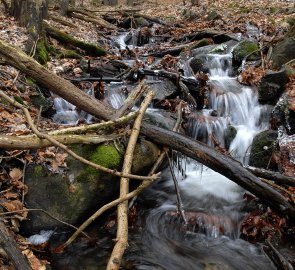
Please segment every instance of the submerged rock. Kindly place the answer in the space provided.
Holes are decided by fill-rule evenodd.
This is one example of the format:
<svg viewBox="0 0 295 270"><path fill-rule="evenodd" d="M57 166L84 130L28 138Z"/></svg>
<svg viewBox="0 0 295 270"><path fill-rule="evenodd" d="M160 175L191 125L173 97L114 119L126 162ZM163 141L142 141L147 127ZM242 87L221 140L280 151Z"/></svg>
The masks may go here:
<svg viewBox="0 0 295 270"><path fill-rule="evenodd" d="M267 130L262 132L261 132L254 137L251 150L250 155L249 165L255 167L268 169L271 164L272 155L273 155L275 148L275 143L277 139L278 135L278 132L273 130Z"/></svg>
<svg viewBox="0 0 295 270"><path fill-rule="evenodd" d="M91 167L87 166L68 156L67 161L69 171L64 174L54 174L41 165L29 166L26 172L25 179L29 191L25 198L25 203L27 208L38 208L43 209L55 217L71 224L77 224L81 222L101 206L118 196L119 181L118 177L98 171ZM122 146L122 152L116 148L113 144L104 144L99 146L85 145L76 145L71 147L73 151L95 163L113 169L121 170L124 155ZM136 146L134 160L132 168L133 173L145 174L153 164L158 156L158 148L153 144L145 140L141 140ZM26 234L31 234L43 229L50 229L65 226L41 212L30 212L28 220L23 222L23 228Z"/></svg>

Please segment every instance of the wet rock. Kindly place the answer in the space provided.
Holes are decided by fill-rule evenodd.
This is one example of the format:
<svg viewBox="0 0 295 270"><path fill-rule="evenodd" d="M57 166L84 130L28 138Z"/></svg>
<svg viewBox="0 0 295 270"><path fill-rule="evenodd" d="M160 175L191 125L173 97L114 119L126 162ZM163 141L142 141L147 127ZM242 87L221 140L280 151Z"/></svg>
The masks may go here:
<svg viewBox="0 0 295 270"><path fill-rule="evenodd" d="M176 122L177 118L177 114L172 112L169 112L161 110L155 110L151 111L148 111L145 115L145 120L152 124L160 127L165 129L172 130Z"/></svg>
<svg viewBox="0 0 295 270"><path fill-rule="evenodd" d="M225 129L224 134L225 149L226 148L228 150L230 146L230 145L236 136L237 132L236 128L234 126L230 125Z"/></svg>
<svg viewBox="0 0 295 270"><path fill-rule="evenodd" d="M246 40L241 42L234 48L233 53L233 65L235 66L239 66L241 65L243 60L247 57L247 61L253 61L260 60L260 54L258 50L259 48L257 43L250 41L248 41Z"/></svg>
<svg viewBox="0 0 295 270"><path fill-rule="evenodd" d="M278 136L278 132L273 130L267 130L258 134L254 137L251 149L250 156L249 165L255 167L268 169L271 164L271 159L275 149L275 145L274 145L276 141Z"/></svg>
<svg viewBox="0 0 295 270"><path fill-rule="evenodd" d="M263 77L260 82L258 89L259 99L260 102L263 103L276 104L277 100L284 90L285 85L289 82L288 74L287 73L286 69L281 70L277 72L269 71Z"/></svg>
<svg viewBox="0 0 295 270"><path fill-rule="evenodd" d="M172 82L167 80L162 80L164 81L150 81L147 83L155 93L154 100L163 100L172 96L176 94L178 90L177 86Z"/></svg>
<svg viewBox="0 0 295 270"><path fill-rule="evenodd" d="M56 109L55 109L53 101L51 99L47 98L41 93L35 93L29 96L34 106L40 109L42 106L42 110L41 114L43 117L50 118L56 113Z"/></svg>
<svg viewBox="0 0 295 270"><path fill-rule="evenodd" d="M142 27L149 26L150 24L150 22L144 18L143 17L139 17L134 19L135 27Z"/></svg>
<svg viewBox="0 0 295 270"><path fill-rule="evenodd" d="M25 180L28 187L29 191L25 198L26 207L31 208L40 208L45 210L55 217L72 224L77 224L81 222L101 206L118 196L118 190L119 184L118 177L103 173L85 165L68 156L67 161L68 167L68 171L63 174L54 174L44 167L40 165L30 166L26 171ZM80 145L72 146L72 150L84 157L96 163L109 168L120 170L124 155L123 151L119 150L112 144L106 144L97 146ZM155 145L145 140L136 145L134 161L131 172L143 174L147 172L157 158L159 151ZM49 229L62 227L64 225L42 213L29 212L29 220L23 222L23 228L26 234L31 234L37 232L42 229Z"/></svg>
<svg viewBox="0 0 295 270"><path fill-rule="evenodd" d="M292 97L289 97L287 93L284 93L280 98L275 106L273 110L273 114L272 116L276 126L283 126L285 129L288 135L290 135L295 134L295 111L290 108L290 104L292 104Z"/></svg>
<svg viewBox="0 0 295 270"><path fill-rule="evenodd" d="M195 74L203 70L204 64L204 58L199 56L196 56L192 58L189 63L190 65L190 66Z"/></svg>

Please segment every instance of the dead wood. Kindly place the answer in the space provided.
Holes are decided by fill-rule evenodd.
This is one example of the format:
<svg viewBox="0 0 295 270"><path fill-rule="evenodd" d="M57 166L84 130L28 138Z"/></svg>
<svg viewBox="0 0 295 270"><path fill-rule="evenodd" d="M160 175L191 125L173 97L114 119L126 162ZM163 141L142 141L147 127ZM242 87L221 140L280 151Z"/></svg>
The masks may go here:
<svg viewBox="0 0 295 270"><path fill-rule="evenodd" d="M116 171L94 163L78 155L63 144L54 139L49 135L44 133L41 133L36 127L27 108L24 107L24 106L12 99L8 96L1 90L0 91L0 97L4 98L7 101L11 104L20 109L23 110L24 113L28 123L33 132L41 139L45 139L51 142L53 145L58 147L62 149L67 153L77 160L97 170L117 176L140 180L148 180L152 178L158 178L159 175L155 175L151 177L147 177L136 175L129 174L125 174L121 172Z"/></svg>
<svg viewBox="0 0 295 270"><path fill-rule="evenodd" d="M119 198L105 205L98 210L80 226L76 232L62 245L62 249L66 248L68 246L77 238L80 233L84 230L96 219L102 214L106 211L119 204L127 200L134 199L146 188L150 186L154 181L145 180L133 191L128 193L126 196ZM165 158L167 149L164 149L159 156L149 173L148 176L155 174ZM178 118L173 129L174 131L178 130L181 124L181 118L182 118L178 113ZM181 110L181 106L178 112L180 113Z"/></svg>
<svg viewBox="0 0 295 270"><path fill-rule="evenodd" d="M180 152L191 158L220 173L239 185L252 193L259 198L265 203L271 206L279 211L288 215L294 219L295 217L295 209L282 194L261 181L255 176L247 170L237 161L228 156L222 154L202 143L196 141L186 136L145 123L142 126L141 133L156 143L163 145Z"/></svg>
<svg viewBox="0 0 295 270"><path fill-rule="evenodd" d="M47 34L60 42L64 44L73 46L80 49L84 50L88 55L93 56L103 56L107 54L106 50L97 46L93 44L86 43L82 41L78 40L54 27L53 27L48 24L44 22L43 21L44 28Z"/></svg>
<svg viewBox="0 0 295 270"><path fill-rule="evenodd" d="M85 93L81 90L76 87L71 83L57 75L49 71L44 67L38 63L33 59L20 50L13 47L3 41L0 41L0 59L6 63L18 69L25 74L31 77L49 90L63 98L69 102L75 105L81 109L90 113L95 112L100 115L99 118L104 119L109 119L113 112L113 110L109 107L93 97Z"/></svg>
<svg viewBox="0 0 295 270"><path fill-rule="evenodd" d="M117 212L117 226L116 243L114 247L106 269L109 270L118 270L120 267L122 258L128 243L128 201L126 200L118 205ZM135 147L140 131L140 127L146 110L152 99L155 94L150 90L142 103L140 108L139 113L134 123L125 154L122 171L125 174L130 174L133 160L133 155ZM129 178L122 177L120 181L120 198L125 197L129 192Z"/></svg>
<svg viewBox="0 0 295 270"><path fill-rule="evenodd" d="M106 130L111 130L126 124L130 121L137 117L138 113L139 112L135 111L114 120L105 122L92 124L88 125L82 125L82 126L66 128L54 131L47 133L50 135L71 134L83 134L91 132L102 132Z"/></svg>
<svg viewBox="0 0 295 270"><path fill-rule="evenodd" d="M5 252L16 270L30 270L32 269L27 260L21 252L17 247L17 243L16 242L10 234L3 221L0 221L0 246Z"/></svg>
<svg viewBox="0 0 295 270"><path fill-rule="evenodd" d="M142 69L138 69L137 72L142 75L146 75L158 77L162 77L167 78L175 82L177 82L180 80L187 85L192 85L197 87L199 86L199 82L197 80L190 78L185 77L178 74L179 73L168 72L164 70L156 70Z"/></svg>
<svg viewBox="0 0 295 270"><path fill-rule="evenodd" d="M71 78L65 77L63 78L71 81L74 82L81 82L86 81L93 82L97 82L101 81L106 82L122 82L122 79L115 78L103 77L93 77L77 78Z"/></svg>
<svg viewBox="0 0 295 270"><path fill-rule="evenodd" d="M59 17L54 15L50 15L50 19L59 23L63 25L67 26L71 28L76 28L78 27L74 24L65 19Z"/></svg>
<svg viewBox="0 0 295 270"><path fill-rule="evenodd" d="M81 14L81 11L77 10L69 10L68 13L71 17L75 18L88 22L90 22L103 27L107 29L113 30L117 30L117 27L114 25L108 22L101 18L97 17L89 16L88 14L86 15Z"/></svg>
<svg viewBox="0 0 295 270"><path fill-rule="evenodd" d="M268 256L272 261L274 263L278 270L294 270L294 269L291 263L289 263L287 259L273 246L271 242L268 239L266 240L267 246L263 246L263 249Z"/></svg>
<svg viewBox="0 0 295 270"><path fill-rule="evenodd" d="M257 177L268 179L280 185L289 186L295 186L295 178L285 176L277 172L272 171L258 168L248 166L247 169L247 170L251 171L254 175L259 176Z"/></svg>
<svg viewBox="0 0 295 270"><path fill-rule="evenodd" d="M55 145L53 143L45 139L41 139L37 137L32 135L26 136L12 136L0 135L0 148L8 150L16 149L20 150L37 149ZM67 135L51 135L53 139L66 145L71 144L99 144L107 141L111 141L116 139L123 135L116 134L108 135L73 135L69 134Z"/></svg>
<svg viewBox="0 0 295 270"><path fill-rule="evenodd" d="M143 84L145 84L145 81L143 81L134 89L136 90L132 91L124 102L123 104L116 112L112 117L113 120L117 119L123 116L124 114L129 113L137 101L141 98L145 91L147 91L148 87L148 86Z"/></svg>

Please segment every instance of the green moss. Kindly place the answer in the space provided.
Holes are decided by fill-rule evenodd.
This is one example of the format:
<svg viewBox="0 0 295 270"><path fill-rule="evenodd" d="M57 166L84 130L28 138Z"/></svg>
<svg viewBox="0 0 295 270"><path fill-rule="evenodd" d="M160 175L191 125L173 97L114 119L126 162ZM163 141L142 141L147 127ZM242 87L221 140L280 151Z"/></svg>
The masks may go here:
<svg viewBox="0 0 295 270"><path fill-rule="evenodd" d="M293 17L289 17L287 20L287 23L289 23L291 27L295 25L295 16L291 16Z"/></svg>
<svg viewBox="0 0 295 270"><path fill-rule="evenodd" d="M65 44L72 45L79 48L83 50L88 54L92 56L103 56L107 54L107 52L103 49L95 45L83 42L83 41L78 40L67 34L55 28L45 24L45 28L47 33L54 38L61 42Z"/></svg>
<svg viewBox="0 0 295 270"><path fill-rule="evenodd" d="M115 145L109 144L102 144L97 147L93 152L93 150L91 146L85 147L83 150L83 155L86 155L90 161L99 165L112 169L118 169L120 165L122 160L122 156L114 146ZM92 167L88 166L77 178L78 181L85 181L85 180L89 181L93 183L96 182L99 177L103 177L103 173L97 170ZM88 151L93 153L88 156L87 153Z"/></svg>
<svg viewBox="0 0 295 270"><path fill-rule="evenodd" d="M233 51L233 59L235 63L241 64L245 57L247 57L247 60L250 61L260 60L259 48L257 44L253 42L249 41L242 41L237 45Z"/></svg>
<svg viewBox="0 0 295 270"><path fill-rule="evenodd" d="M62 50L56 54L56 57L61 59L64 58L73 58L80 59L81 57L82 56L73 50Z"/></svg>
<svg viewBox="0 0 295 270"><path fill-rule="evenodd" d="M47 50L46 43L44 40L45 39L40 39L37 44L36 51L37 59L40 64L45 65L50 59L49 54Z"/></svg>
<svg viewBox="0 0 295 270"><path fill-rule="evenodd" d="M45 176L45 172L44 169L41 165L37 165L34 167L34 171L33 173L35 177L43 177Z"/></svg>
<svg viewBox="0 0 295 270"><path fill-rule="evenodd" d="M24 105L24 103L23 99L19 96L14 96L14 100L19 103L23 105Z"/></svg>
<svg viewBox="0 0 295 270"><path fill-rule="evenodd" d="M279 10L278 9L274 7L270 7L270 11L271 13L275 13Z"/></svg>

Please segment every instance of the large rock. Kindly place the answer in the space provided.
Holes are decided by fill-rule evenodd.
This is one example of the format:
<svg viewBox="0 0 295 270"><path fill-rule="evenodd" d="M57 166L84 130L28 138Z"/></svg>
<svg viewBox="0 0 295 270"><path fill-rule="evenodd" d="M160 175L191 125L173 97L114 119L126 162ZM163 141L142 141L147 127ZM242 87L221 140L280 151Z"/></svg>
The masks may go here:
<svg viewBox="0 0 295 270"><path fill-rule="evenodd" d="M278 135L278 132L273 130L267 130L258 134L254 137L251 149L250 156L249 165L252 166L260 168L268 168L270 163L271 158L274 151L274 144L277 139Z"/></svg>
<svg viewBox="0 0 295 270"><path fill-rule="evenodd" d="M292 18L289 18L288 22L291 27L289 31L286 34L284 39L275 45L272 55L272 64L274 68L279 68L286 63L294 59L295 59L295 49L294 51L295 45L295 17L290 17Z"/></svg>
<svg viewBox="0 0 295 270"><path fill-rule="evenodd" d="M247 61L255 61L260 59L259 47L257 43L250 41L245 40L241 42L234 48L232 55L233 53L233 65L235 66L239 66L241 65L243 60L247 57Z"/></svg>
<svg viewBox="0 0 295 270"><path fill-rule="evenodd" d="M288 75L286 69L283 69L278 72L268 71L263 77L260 82L258 89L259 99L260 102L263 103L275 104L277 100L280 96L284 90L285 85L289 82L289 80Z"/></svg>
<svg viewBox="0 0 295 270"><path fill-rule="evenodd" d="M163 100L177 94L178 89L177 87L174 83L169 80L162 80L160 81L151 81L147 82L147 83L155 93L154 100Z"/></svg>
<svg viewBox="0 0 295 270"><path fill-rule="evenodd" d="M273 65L274 68L279 68L284 64L295 58L295 49L294 51L295 45L295 41L294 37L285 37L282 41L277 44L274 48L272 57Z"/></svg>
<svg viewBox="0 0 295 270"><path fill-rule="evenodd" d="M96 210L107 202L118 196L119 179L109 174L103 173L81 163L69 157L67 158L68 170L65 174L53 174L46 168L41 165L29 166L26 172L25 181L29 189L29 191L25 198L26 208L39 208L45 210L55 217L71 224L77 224L81 222ZM71 147L75 152L95 163L113 169L121 170L123 158L123 145L122 151L117 149L113 144L105 144L97 146L79 145ZM133 173L146 174L157 158L159 153L158 148L153 144L145 140L141 140L136 146L134 160L132 170ZM34 233L42 229L51 229L60 227L64 225L42 213L34 212L29 212L29 220L22 223L25 233L29 234Z"/></svg>

